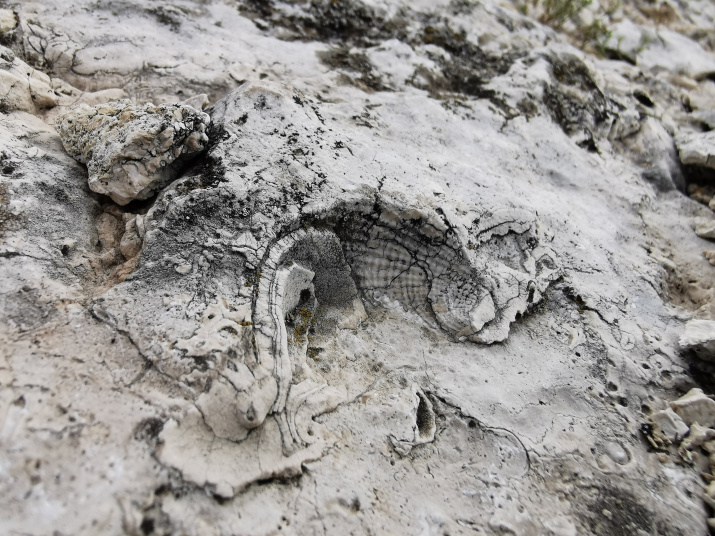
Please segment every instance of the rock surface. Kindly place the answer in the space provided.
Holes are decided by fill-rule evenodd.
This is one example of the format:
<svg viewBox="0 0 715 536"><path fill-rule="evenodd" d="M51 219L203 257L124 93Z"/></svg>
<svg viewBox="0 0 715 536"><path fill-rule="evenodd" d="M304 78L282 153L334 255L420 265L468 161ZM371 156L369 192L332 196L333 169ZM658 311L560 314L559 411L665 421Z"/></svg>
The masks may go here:
<svg viewBox="0 0 715 536"><path fill-rule="evenodd" d="M715 321L709 320L691 320L686 325L683 334L680 339L680 345L684 348L692 349L696 352L698 356L704 359L715 359Z"/></svg>
<svg viewBox="0 0 715 536"><path fill-rule="evenodd" d="M695 232L699 237L709 239L715 239L715 219L707 220L709 219L700 219L696 221Z"/></svg>
<svg viewBox="0 0 715 536"><path fill-rule="evenodd" d="M676 139L682 163L686 165L693 165L715 169L715 133L710 132L704 133L688 133Z"/></svg>
<svg viewBox="0 0 715 536"><path fill-rule="evenodd" d="M562 19L544 4L418 0L263 2L166 0L113 2L30 0L2 4L0 27L0 254L0 534L482 534L487 535L706 534L715 517L715 413L711 326L715 312L710 232L715 194L708 131L715 105L713 3L596 2Z"/></svg>
<svg viewBox="0 0 715 536"><path fill-rule="evenodd" d="M92 107L82 104L67 111L60 118L57 125L58 133L67 152L89 168L89 187L95 192L110 196L118 205L125 205L134 199L145 200L175 177L180 165L185 163L188 157L203 150L209 140L205 132L209 122L209 116L187 105L152 105L134 106L128 99L99 105Z"/></svg>

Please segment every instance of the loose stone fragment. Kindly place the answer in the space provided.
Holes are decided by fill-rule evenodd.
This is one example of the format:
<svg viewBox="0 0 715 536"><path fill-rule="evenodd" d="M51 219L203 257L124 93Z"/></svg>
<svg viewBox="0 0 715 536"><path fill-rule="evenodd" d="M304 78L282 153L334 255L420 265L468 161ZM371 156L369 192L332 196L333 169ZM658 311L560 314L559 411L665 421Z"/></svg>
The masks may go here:
<svg viewBox="0 0 715 536"><path fill-rule="evenodd" d="M698 388L693 388L686 395L675 401L670 403L671 407L683 420L687 424L691 426L694 422L707 427L715 426L715 401L706 396L702 390Z"/></svg>
<svg viewBox="0 0 715 536"><path fill-rule="evenodd" d="M65 149L77 160L87 165L89 172L89 186L95 192L108 195L118 204L124 205L135 199L146 199L173 179L181 165L186 162L188 157L203 150L209 140L205 132L210 120L208 115L187 105L171 104L134 106L128 99L95 106L80 105L70 110L59 119L57 127Z"/></svg>
<svg viewBox="0 0 715 536"><path fill-rule="evenodd" d="M695 228L695 232L699 237L709 239L715 239L715 220L710 220L702 218L696 219Z"/></svg>
<svg viewBox="0 0 715 536"><path fill-rule="evenodd" d="M675 140L679 153L682 164L706 167L715 169L715 131L711 131L704 133L688 133L678 135Z"/></svg>
<svg viewBox="0 0 715 536"><path fill-rule="evenodd" d="M688 431L688 427L681 417L672 410L669 409L654 412L650 417L650 421L657 426L665 437L671 441L676 441L686 435Z"/></svg>
<svg viewBox="0 0 715 536"><path fill-rule="evenodd" d="M695 319L688 322L683 333L680 338L679 343L682 348L691 349L702 359L711 360L715 358L715 321Z"/></svg>
<svg viewBox="0 0 715 536"><path fill-rule="evenodd" d="M715 439L715 430L702 426L695 422L690 428L690 432L681 444L681 447L686 450L693 450L714 439Z"/></svg>

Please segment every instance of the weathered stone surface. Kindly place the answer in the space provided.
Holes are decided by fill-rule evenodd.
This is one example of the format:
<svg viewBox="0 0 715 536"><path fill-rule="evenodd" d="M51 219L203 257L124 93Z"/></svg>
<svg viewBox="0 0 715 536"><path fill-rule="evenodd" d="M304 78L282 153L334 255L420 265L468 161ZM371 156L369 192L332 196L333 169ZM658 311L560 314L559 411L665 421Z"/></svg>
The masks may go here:
<svg viewBox="0 0 715 536"><path fill-rule="evenodd" d="M698 356L704 359L715 359L715 321L711 320L691 320L686 325L683 333L680 338L680 343L681 347L694 350Z"/></svg>
<svg viewBox="0 0 715 536"><path fill-rule="evenodd" d="M205 148L208 141L205 131L209 123L209 116L187 105L134 106L128 99L92 107L82 104L64 113L58 121L57 127L65 149L80 162L87 164L89 172L89 186L93 191L110 196L120 206L136 199L147 199L172 179L188 159Z"/></svg>
<svg viewBox="0 0 715 536"><path fill-rule="evenodd" d="M707 340L687 327L689 318L715 319L713 271L693 222L712 220L713 192L709 167L680 163L676 140L705 135L715 97L711 74L715 6L710 2L593 4L561 20L542 3L317 0L303 3L166 0L116 2L29 0L10 4L18 25L2 33L4 70L21 80L0 125L0 534L485 534L705 534L715 493L700 474L715 474L715 432L710 421L713 364L688 350ZM173 161L171 174L146 174L166 127L154 120L187 109L193 125L170 139L198 149ZM84 117L74 139L76 155L106 173L107 197L87 187L87 170L63 149L63 113ZM132 185L126 170L108 165L128 157L141 164ZM679 400L694 385L703 390Z"/></svg>
<svg viewBox="0 0 715 536"><path fill-rule="evenodd" d="M697 387L689 391L686 395L670 403L673 410L689 425L696 423L708 427L715 427L715 401L705 395L703 391Z"/></svg>
<svg viewBox="0 0 715 536"><path fill-rule="evenodd" d="M679 135L676 140L681 160L683 164L705 167L715 169L715 132L706 132L704 133L690 133Z"/></svg>

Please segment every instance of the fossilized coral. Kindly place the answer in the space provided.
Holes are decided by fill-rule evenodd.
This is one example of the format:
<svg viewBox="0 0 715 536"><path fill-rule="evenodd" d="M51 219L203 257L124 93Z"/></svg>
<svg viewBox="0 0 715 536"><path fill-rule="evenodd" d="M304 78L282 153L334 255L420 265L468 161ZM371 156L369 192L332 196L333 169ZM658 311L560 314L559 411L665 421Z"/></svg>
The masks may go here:
<svg viewBox="0 0 715 536"><path fill-rule="evenodd" d="M360 297L372 304L403 309L418 316L435 329L442 329L458 340L493 344L507 337L510 324L531 305L540 301L543 292L557 272L553 252L540 244L536 226L525 211L506 209L482 218L471 232L475 240L465 248L448 219L433 210L399 206L382 199L368 198L351 205L339 203L329 211L306 218L302 227L280 238L268 250L258 268L261 275L253 308L253 322L258 360L264 367L271 368L279 389L272 411L283 412L292 385L294 371L305 370L304 326L289 334L286 319L300 307L304 315L316 315L318 325L341 316L330 312L332 308L340 308L343 315L353 318L365 315ZM301 352L290 352L291 344L303 347Z"/></svg>
<svg viewBox="0 0 715 536"><path fill-rule="evenodd" d="M330 381L311 360L310 343L324 346L340 328L356 328L367 316L364 306L385 307L439 330L458 341L495 342L505 339L515 318L541 299L543 291L558 272L552 251L540 244L539 227L528 213L510 208L486 214L464 235L471 237L466 246L445 216L433 209L404 206L375 193L352 203L338 202L328 210L302 215L281 237L260 248L250 233L239 240L256 275L248 280L252 301L231 307L226 301L204 309L201 326L194 336L175 345L187 355L212 361L203 372L195 368L191 373L200 392L195 403L204 419L189 414L187 424L172 424L166 433L167 446L162 452L162 459L189 474L195 470L185 466L175 444L184 433L196 434L197 441L206 442L209 435L230 440L246 465L245 475L219 478L226 483L216 492L228 496L270 471L283 475L296 474L304 460L317 458L332 442L329 431L313 420L315 416L328 412L347 400L348 386ZM413 446L434 440L434 418L428 397L416 387L412 397L415 414L412 428L399 431L392 441L399 453L407 454ZM266 444L272 444L271 459L254 466ZM209 457L204 461L210 473L217 460ZM193 427L191 432L182 432L177 426Z"/></svg>
<svg viewBox="0 0 715 536"><path fill-rule="evenodd" d="M278 442L285 460L270 463L295 472L306 457L315 458L330 442L329 433L312 420L347 400L349 387L323 369L320 359L331 360L331 343L342 328L356 330L371 310L384 307L453 341L490 344L505 340L515 319L538 301L558 272L554 255L536 217L528 211L507 206L497 209L472 211L471 221L448 214L426 197L411 198L403 192L365 185L361 177L349 191L351 177L338 172L363 165L336 134L325 128L319 106L298 93L248 84L212 107L213 128L220 133L205 159L225 170L216 185L206 189L196 175L188 175L167 189L144 219L145 235L140 272L154 281L159 271L190 292L194 284L211 284L213 299L204 288L205 309L185 310L187 322L200 321L187 338L186 324L178 340L166 322L150 331L143 325L128 326L141 346L147 340L148 354L158 370L189 388L187 397L201 413L187 418L205 434L231 442L248 460L265 441ZM420 437L396 436L402 450L432 439L431 427L423 422ZM135 292L130 280L129 287L118 287L107 296L111 317L113 297ZM235 490L263 474L265 466L252 477L233 479L230 488ZM416 397L415 408L429 406L429 400ZM178 438L180 434L174 427L167 437ZM198 165L193 173L206 173L206 168ZM164 456L171 454L176 445L167 447Z"/></svg>

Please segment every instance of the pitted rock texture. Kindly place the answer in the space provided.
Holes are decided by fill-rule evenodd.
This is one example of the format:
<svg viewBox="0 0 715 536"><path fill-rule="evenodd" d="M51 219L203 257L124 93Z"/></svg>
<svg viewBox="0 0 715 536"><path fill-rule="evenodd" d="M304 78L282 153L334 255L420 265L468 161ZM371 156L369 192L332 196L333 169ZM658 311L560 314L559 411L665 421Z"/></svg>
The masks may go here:
<svg viewBox="0 0 715 536"><path fill-rule="evenodd" d="M145 200L174 178L180 166L186 163L187 159L204 149L208 141L205 131L209 123L207 115L189 106L183 105L153 105L135 106L128 99L91 107L83 103L61 115L57 125L65 149L80 162L87 164L89 172L89 186L93 191L110 196L118 205L125 205L134 199Z"/></svg>

